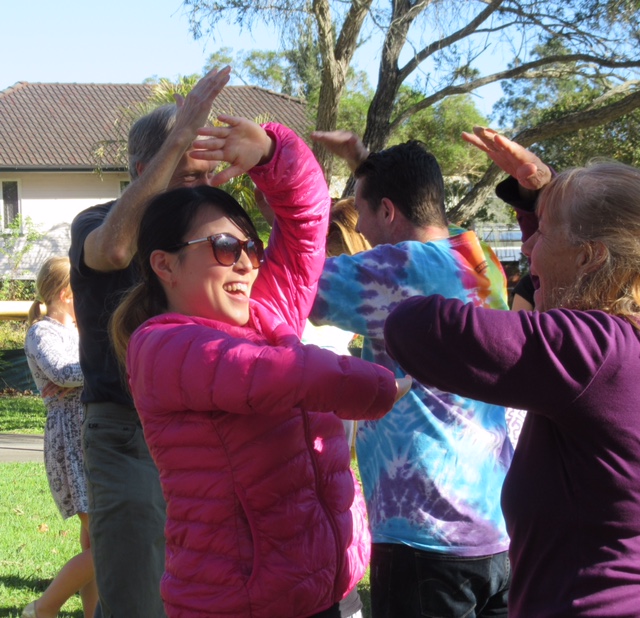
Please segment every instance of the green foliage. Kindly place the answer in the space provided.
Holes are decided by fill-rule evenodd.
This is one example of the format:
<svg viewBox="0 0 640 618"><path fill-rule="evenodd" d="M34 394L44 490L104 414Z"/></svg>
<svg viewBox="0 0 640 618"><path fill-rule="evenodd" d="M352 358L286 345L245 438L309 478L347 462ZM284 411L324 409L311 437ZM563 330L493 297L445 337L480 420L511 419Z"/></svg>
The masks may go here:
<svg viewBox="0 0 640 618"><path fill-rule="evenodd" d="M175 94L185 97L190 92L202 76L195 74L190 74L192 75L180 76L174 81L164 78L154 78L150 79L145 82L153 85L152 94L148 102L148 111L143 113L147 113L152 110L163 105L175 103Z"/></svg>
<svg viewBox="0 0 640 618"><path fill-rule="evenodd" d="M486 155L479 150L468 146L460 137L462 131L470 131L474 125L487 126L487 119L482 115L469 95L461 95L448 98L436 105L414 114L409 120L405 121L390 141L390 145L413 139L422 140L436 157L445 176L462 176L473 179L478 179L488 166ZM396 103L398 107L405 107L413 100L420 100L421 94L408 88L403 88Z"/></svg>
<svg viewBox="0 0 640 618"><path fill-rule="evenodd" d="M28 300L33 298L34 289L33 282L20 280L25 274L21 267L25 257L44 236L38 229L30 217L24 217L17 215L4 229L0 246L0 254L9 266L9 271L7 276L0 285L0 300Z"/></svg>
<svg viewBox="0 0 640 618"><path fill-rule="evenodd" d="M10 463L0 465L0 528L2 532L0 538L0 615L9 618L19 618L25 605L40 596L51 580L68 560L80 551L78 518L62 520L51 498L43 463ZM81 599L76 595L67 602L59 614L59 618L83 618Z"/></svg>
<svg viewBox="0 0 640 618"><path fill-rule="evenodd" d="M269 238L271 228L268 222L264 218L257 206L254 193L255 186L247 174L242 174L219 187L233 196L249 215L253 222L257 230L260 237L266 245Z"/></svg>
<svg viewBox="0 0 640 618"><path fill-rule="evenodd" d="M24 347L26 331L26 322L23 320L4 320L0 322L0 350L7 350L20 349Z"/></svg>
<svg viewBox="0 0 640 618"><path fill-rule="evenodd" d="M502 84L505 95L495 106L501 124L511 126L510 133L516 134L523 129L556 119L568 114L612 103L630 92L624 91L615 95L615 84L606 76L570 72L576 67L568 66L566 75L554 78L541 77L537 79L525 81L509 81ZM558 169L581 166L594 157L610 158L636 166L640 164L640 110L636 110L609 123L548 139L532 146L531 149ZM540 58L552 54L567 54L564 42L558 39L552 39L535 49L535 57Z"/></svg>
<svg viewBox="0 0 640 618"><path fill-rule="evenodd" d="M19 393L15 392L12 396L0 395L0 433L31 434L43 434L46 421L46 410L44 404L39 396Z"/></svg>
<svg viewBox="0 0 640 618"><path fill-rule="evenodd" d="M313 107L317 100L320 84L320 57L317 45L307 28L291 47L285 51L259 50L242 51L234 53L233 48L223 47L211 55L204 68L204 72L230 64L234 70L234 74L246 84L260 87L291 96L302 97Z"/></svg>

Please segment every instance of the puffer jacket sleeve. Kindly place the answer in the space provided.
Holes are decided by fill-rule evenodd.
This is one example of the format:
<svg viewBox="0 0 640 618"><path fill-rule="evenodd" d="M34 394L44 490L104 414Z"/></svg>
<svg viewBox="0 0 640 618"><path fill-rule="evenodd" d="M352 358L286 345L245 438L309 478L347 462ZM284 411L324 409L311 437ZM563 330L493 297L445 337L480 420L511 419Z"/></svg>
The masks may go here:
<svg viewBox="0 0 640 618"><path fill-rule="evenodd" d="M395 377L387 369L353 357L341 356L314 346L304 346L292 335L284 335L276 345L264 345L194 322L183 316L175 316L176 321L169 323L170 317L165 316L148 322L135 332L128 348L127 365L131 389L138 411L153 410L156 414L183 410L204 411L222 411L241 414L284 414L296 407L317 412L332 411L352 419L377 419L391 409L396 393Z"/></svg>
<svg viewBox="0 0 640 618"><path fill-rule="evenodd" d="M270 323L257 325L262 330L269 330L282 321L287 322L300 337L315 296L318 281L324 264L330 202L327 185L320 167L308 146L291 129L275 123L267 123L264 128L276 142L276 149L271 161L264 165L255 167L248 174L264 194L275 214L275 220L266 252L265 260L252 291L252 300L269 309L258 313L262 320Z"/></svg>

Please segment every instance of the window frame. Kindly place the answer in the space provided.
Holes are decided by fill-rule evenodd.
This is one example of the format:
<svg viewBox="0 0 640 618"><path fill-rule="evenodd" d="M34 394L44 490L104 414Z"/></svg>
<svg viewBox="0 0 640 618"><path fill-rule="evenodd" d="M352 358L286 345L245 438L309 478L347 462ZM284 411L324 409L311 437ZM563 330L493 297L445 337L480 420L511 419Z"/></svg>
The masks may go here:
<svg viewBox="0 0 640 618"><path fill-rule="evenodd" d="M0 181L0 216L2 220L2 231L8 231L8 226L15 217L20 217L22 212L22 202L21 195L22 191L20 179L2 178ZM4 198L4 183L15 183L17 196L17 207L12 219L8 220L6 216L6 206Z"/></svg>

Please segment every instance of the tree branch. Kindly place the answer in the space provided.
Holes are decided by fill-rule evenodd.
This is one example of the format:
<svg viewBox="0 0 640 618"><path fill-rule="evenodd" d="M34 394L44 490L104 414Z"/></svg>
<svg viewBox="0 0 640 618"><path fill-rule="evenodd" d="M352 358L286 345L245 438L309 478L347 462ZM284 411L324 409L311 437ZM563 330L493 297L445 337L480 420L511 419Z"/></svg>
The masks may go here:
<svg viewBox="0 0 640 618"><path fill-rule="evenodd" d="M632 112L640 107L640 90L639 90L610 105L584 111L574 112L523 131L516 135L513 140L525 147L541 141L569 133L605 124ZM496 165L492 164L483 177L463 199L448 213L452 221L468 220L479 210L487 196L491 193L496 180L502 172Z"/></svg>

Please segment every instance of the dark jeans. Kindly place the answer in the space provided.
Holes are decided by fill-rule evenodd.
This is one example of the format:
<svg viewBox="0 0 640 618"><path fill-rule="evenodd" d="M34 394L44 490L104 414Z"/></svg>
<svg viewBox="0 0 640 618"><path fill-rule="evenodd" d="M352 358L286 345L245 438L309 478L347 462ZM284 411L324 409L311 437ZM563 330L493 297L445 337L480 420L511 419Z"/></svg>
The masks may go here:
<svg viewBox="0 0 640 618"><path fill-rule="evenodd" d="M510 581L510 565L507 552L478 558L462 558L422 551L404 545L374 543L372 547L370 580L371 588L372 618L415 618L420 617L439 618L507 617L507 600Z"/></svg>
<svg viewBox="0 0 640 618"><path fill-rule="evenodd" d="M136 411L116 404L101 403L86 406L83 428L83 447L88 487L91 545L100 600L95 616L99 618L162 618L165 614L159 587L164 568L164 538L165 504L161 490L158 472L150 456Z"/></svg>

